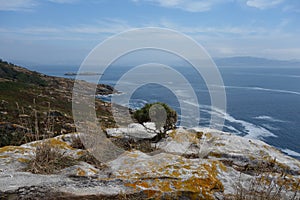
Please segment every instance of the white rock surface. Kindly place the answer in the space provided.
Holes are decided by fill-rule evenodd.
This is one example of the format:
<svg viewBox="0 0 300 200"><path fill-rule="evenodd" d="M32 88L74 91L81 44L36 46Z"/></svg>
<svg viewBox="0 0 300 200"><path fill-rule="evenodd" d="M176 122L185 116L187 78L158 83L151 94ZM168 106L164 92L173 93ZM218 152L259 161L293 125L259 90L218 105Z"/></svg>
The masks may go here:
<svg viewBox="0 0 300 200"><path fill-rule="evenodd" d="M36 194L38 189L45 188L41 191L48 191L57 194L70 195L83 197L94 195L100 197L112 198L116 195L127 195L143 193L140 199L155 198L174 198L179 197L189 199L221 199L226 195L235 194L238 183L247 189L256 179L263 180L258 177L263 177L277 186L284 185L283 199L294 195L300 188L297 184L300 180L300 161L285 155L278 150L261 141L248 139L222 132L208 129L202 129L186 130L181 128L175 131L168 131L168 137L157 143L157 153L146 154L135 150L124 153L114 160L106 163L107 169L98 169L94 166L85 162L81 162L76 165L66 168L56 175L41 175L22 172L22 168L26 166L27 161L34 155L35 149L39 141L26 144L19 147L6 147L0 148L0 195L11 193L23 198L31 197ZM66 154L78 158L84 150L75 149L70 146L72 139L71 134L50 139L50 142ZM257 163L262 163L266 168L257 175L256 167L262 167ZM267 182L259 182L259 189L263 190ZM129 128L140 130L140 126L133 124ZM296 193L296 199L300 197L300 193ZM42 192L41 195L46 195Z"/></svg>
<svg viewBox="0 0 300 200"><path fill-rule="evenodd" d="M124 128L114 128L106 129L107 135L111 137L122 138L131 138L139 140L144 139L151 139L158 135L151 130L155 130L155 124L153 123L144 123L144 126L140 124L136 123L131 123L133 124L129 124L128 127Z"/></svg>

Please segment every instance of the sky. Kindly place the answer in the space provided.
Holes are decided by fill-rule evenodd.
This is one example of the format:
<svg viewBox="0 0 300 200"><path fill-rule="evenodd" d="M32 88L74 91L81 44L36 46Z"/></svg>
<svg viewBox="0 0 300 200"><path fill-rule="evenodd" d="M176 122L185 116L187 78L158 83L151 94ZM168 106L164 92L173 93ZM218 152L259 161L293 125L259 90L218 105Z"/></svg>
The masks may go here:
<svg viewBox="0 0 300 200"><path fill-rule="evenodd" d="M30 65L79 65L94 47L109 37L132 28L159 27L172 29L186 34L203 46L212 57L251 56L285 60L300 59L300 0L294 0L0 0L0 58L17 64Z"/></svg>

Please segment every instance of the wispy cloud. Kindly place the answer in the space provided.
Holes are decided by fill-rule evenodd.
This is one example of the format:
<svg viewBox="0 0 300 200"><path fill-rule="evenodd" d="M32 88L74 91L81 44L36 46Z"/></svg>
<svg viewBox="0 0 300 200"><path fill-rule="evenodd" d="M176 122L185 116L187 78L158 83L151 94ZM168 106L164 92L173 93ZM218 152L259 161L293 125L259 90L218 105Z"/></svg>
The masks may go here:
<svg viewBox="0 0 300 200"><path fill-rule="evenodd" d="M43 3L43 2L44 1L32 0L0 0L0 11L28 11L33 9L37 6ZM48 0L44 2L49 2L63 4L75 3L81 0Z"/></svg>
<svg viewBox="0 0 300 200"><path fill-rule="evenodd" d="M37 5L37 2L34 0L0 0L0 10L3 11L15 11L26 10L30 10Z"/></svg>
<svg viewBox="0 0 300 200"><path fill-rule="evenodd" d="M176 8L184 10L191 12L201 12L208 11L214 6L218 4L224 3L232 1L232 0L188 0L131 0L134 2L148 2L154 4L156 4L163 7L172 8Z"/></svg>
<svg viewBox="0 0 300 200"><path fill-rule="evenodd" d="M115 34L132 28L134 27L130 25L125 21L121 20L112 18L108 18L100 20L93 24L82 24L66 26L38 26L33 26L18 28L8 28L0 27L0 35L10 37L27 38L27 39L31 38L33 40L57 40L59 37L59 40L70 40L70 38L82 38L86 39L87 37L98 38L101 36L108 34Z"/></svg>
<svg viewBox="0 0 300 200"><path fill-rule="evenodd" d="M246 3L248 6L258 8L260 9L264 9L271 8L280 4L284 2L284 0L248 0Z"/></svg>
<svg viewBox="0 0 300 200"><path fill-rule="evenodd" d="M166 19L162 19L159 23L153 23L149 25L154 26L168 28L176 30L179 30L184 33L193 35L198 34L209 35L214 37L217 36L223 36L221 37L230 36L248 36L265 35L271 32L264 27L253 26L247 25L249 26L231 26L227 25L221 26L187 26L180 24L178 24Z"/></svg>
<svg viewBox="0 0 300 200"><path fill-rule="evenodd" d="M224 4L232 2L240 3L245 4L250 7L254 7L260 9L266 9L274 7L284 2L286 0L132 0L132 1L137 3L139 2L144 3L142 2L149 3L163 7L170 8L175 8L180 9L191 12L203 12L211 10L214 6L216 6L220 4Z"/></svg>
<svg viewBox="0 0 300 200"><path fill-rule="evenodd" d="M75 3L80 1L78 0L48 0L49 2L62 4L69 3Z"/></svg>

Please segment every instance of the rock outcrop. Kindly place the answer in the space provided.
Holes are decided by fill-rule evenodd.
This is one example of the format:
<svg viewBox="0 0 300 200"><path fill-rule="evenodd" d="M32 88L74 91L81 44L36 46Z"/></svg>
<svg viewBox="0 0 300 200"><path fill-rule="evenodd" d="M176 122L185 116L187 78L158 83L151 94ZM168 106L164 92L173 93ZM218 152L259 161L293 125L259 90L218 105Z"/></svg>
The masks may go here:
<svg viewBox="0 0 300 200"><path fill-rule="evenodd" d="M156 128L154 123L147 122L149 123L144 123L143 125L136 123L129 124L128 127L124 128L112 128L106 129L106 132L109 137L121 138L125 138L137 140L150 139L154 138L158 134L155 132Z"/></svg>
<svg viewBox="0 0 300 200"><path fill-rule="evenodd" d="M249 195L254 191L256 195L261 195L267 192L279 199L299 199L300 181L300 161L285 155L278 150L261 141L248 139L222 132L208 129L198 129L187 130L181 128L168 132L168 136L159 142L150 144L156 148L153 152L146 153L136 150L127 151L114 160L106 163L101 167L79 159L87 150L73 148L72 144L76 134L68 134L47 140L62 152L78 161L75 165L63 169L55 174L50 175L34 174L23 171L35 154L36 148L41 141L37 141L18 146L9 146L0 148L0 197L15 199L38 198L51 199L93 199L97 198L106 199L166 199L170 198L189 199L234 199L239 191Z"/></svg>

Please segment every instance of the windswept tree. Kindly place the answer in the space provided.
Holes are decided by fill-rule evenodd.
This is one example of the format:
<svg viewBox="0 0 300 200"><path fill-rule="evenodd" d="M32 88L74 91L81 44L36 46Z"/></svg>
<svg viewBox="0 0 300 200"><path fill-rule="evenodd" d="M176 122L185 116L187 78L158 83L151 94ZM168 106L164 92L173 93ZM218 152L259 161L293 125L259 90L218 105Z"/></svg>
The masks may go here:
<svg viewBox="0 0 300 200"><path fill-rule="evenodd" d="M147 104L142 108L138 110L135 111L133 115L136 120L141 124L145 123L146 122L154 122L155 124L156 130L153 130L158 133L158 137L156 139L160 140L161 138L165 137L165 135L167 131L175 128L176 126L177 119L177 115L176 111L169 107L167 104L159 102L155 102L157 103Z"/></svg>

